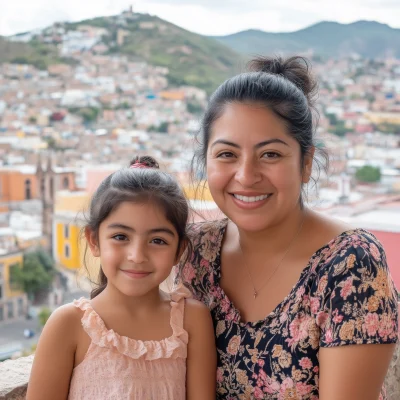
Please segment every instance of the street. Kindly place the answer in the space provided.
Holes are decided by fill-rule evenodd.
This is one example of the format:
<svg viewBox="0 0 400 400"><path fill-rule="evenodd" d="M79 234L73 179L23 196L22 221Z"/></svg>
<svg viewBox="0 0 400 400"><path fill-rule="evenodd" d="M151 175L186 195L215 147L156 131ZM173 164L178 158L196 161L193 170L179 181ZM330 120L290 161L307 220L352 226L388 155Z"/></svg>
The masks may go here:
<svg viewBox="0 0 400 400"><path fill-rule="evenodd" d="M21 319L11 322L5 322L0 325L0 346L3 350L8 345L20 345L25 350L31 350L32 345L36 344L39 338L41 329L37 318L36 316L31 319ZM64 293L64 299L63 303L65 304L81 297L88 297L88 293L83 291L76 291L72 293ZM28 339L24 337L24 329L29 329L35 332L34 336ZM41 307L35 307L33 315L37 315Z"/></svg>

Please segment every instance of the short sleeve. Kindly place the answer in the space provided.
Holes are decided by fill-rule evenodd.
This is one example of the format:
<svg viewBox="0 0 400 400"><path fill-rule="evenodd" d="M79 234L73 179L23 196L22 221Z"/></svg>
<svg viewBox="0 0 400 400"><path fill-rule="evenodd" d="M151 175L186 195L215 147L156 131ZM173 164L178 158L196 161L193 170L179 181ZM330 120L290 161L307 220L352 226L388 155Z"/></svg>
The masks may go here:
<svg viewBox="0 0 400 400"><path fill-rule="evenodd" d="M352 237L351 243L338 253L330 263L329 268L324 268L324 273L320 278L316 295L320 307L316 316L317 324L321 330L320 347L333 347L354 344L367 344L396 343L398 339L398 295L389 271L384 250L378 240L371 234L366 232Z"/></svg>
<svg viewBox="0 0 400 400"><path fill-rule="evenodd" d="M225 224L221 221L208 221L193 224L188 227L188 235L191 241L191 247L184 253L175 269L175 285L183 285L189 289L192 293L194 298L208 305L210 295L213 291L214 283L214 273L219 263L219 255Z"/></svg>

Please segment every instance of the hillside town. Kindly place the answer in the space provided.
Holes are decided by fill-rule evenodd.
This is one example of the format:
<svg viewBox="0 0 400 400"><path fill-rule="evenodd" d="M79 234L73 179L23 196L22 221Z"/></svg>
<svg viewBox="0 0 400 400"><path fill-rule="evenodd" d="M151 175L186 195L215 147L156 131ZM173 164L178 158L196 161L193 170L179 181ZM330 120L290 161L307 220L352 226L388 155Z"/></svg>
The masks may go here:
<svg viewBox="0 0 400 400"><path fill-rule="evenodd" d="M207 103L208 94L198 87L170 85L167 68L132 59L125 55L108 53L109 47L102 38L108 33L103 28L81 25L68 30L57 24L39 33L41 42L58 42L60 54L76 62L53 64L42 70L25 63L5 63L0 65L0 324L26 318L32 306L44 304L54 307L64 302L69 292L88 289L89 280L81 278L82 288L76 282L81 270L83 253L79 235L89 198L102 179L131 160L137 154L150 154L160 161L162 168L176 175L183 186L193 208L215 218L220 216L207 189L199 195L190 185L190 163L202 113ZM393 277L400 288L400 258L397 251L400 235L400 59L366 60L355 55L340 59L325 59L311 56L313 70L318 78L319 90L316 113L318 146L328 151L331 161L328 173L321 169L318 184L309 188L308 200L311 207L373 232L384 245ZM13 269L23 264L26 253L38 248L45 249L54 259L57 274L44 299L28 293L13 283ZM118 16L120 24L136 15L130 10ZM122 44L126 33L121 27L113 40ZM19 41L31 40L31 33L12 38Z"/></svg>

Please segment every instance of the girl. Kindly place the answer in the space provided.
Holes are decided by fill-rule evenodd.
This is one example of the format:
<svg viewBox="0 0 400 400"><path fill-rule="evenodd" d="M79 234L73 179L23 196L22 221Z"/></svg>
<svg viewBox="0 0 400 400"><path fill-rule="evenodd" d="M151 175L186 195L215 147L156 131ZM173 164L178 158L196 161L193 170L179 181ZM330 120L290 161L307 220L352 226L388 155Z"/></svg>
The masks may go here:
<svg viewBox="0 0 400 400"><path fill-rule="evenodd" d="M130 168L121 169L105 179L92 198L89 219L84 231L92 255L100 258L100 286L92 292L90 301L83 298L56 310L46 324L37 347L27 394L28 400L91 399L184 400L197 400L215 399L215 352L212 322L207 308L197 301L184 298L188 295L182 290L167 294L158 287L168 277L175 262L190 245L185 229L188 217L188 205L176 181L169 175L158 170L158 165L151 157L142 157L133 162Z"/></svg>
<svg viewBox="0 0 400 400"><path fill-rule="evenodd" d="M286 58L260 58L253 61L249 72L237 75L223 83L212 96L204 116L197 154L198 168L193 171L196 176L207 176L209 189L216 203L227 218L221 220L194 224L191 229L194 246L189 258L180 262L180 277L197 297L210 308L214 322L218 356L217 399L340 400L376 400L385 396L382 385L397 339L397 298L382 246L372 234L362 229L353 229L338 221L324 217L306 207L302 191L310 179L315 151L316 153L313 120L313 96L315 86L306 61L299 57Z"/></svg>

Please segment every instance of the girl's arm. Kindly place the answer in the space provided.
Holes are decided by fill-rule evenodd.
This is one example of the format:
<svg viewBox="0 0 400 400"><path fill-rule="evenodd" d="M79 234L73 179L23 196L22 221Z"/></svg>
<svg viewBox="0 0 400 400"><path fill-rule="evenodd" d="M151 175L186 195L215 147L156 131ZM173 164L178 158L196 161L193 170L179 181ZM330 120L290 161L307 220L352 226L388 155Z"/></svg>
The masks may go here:
<svg viewBox="0 0 400 400"><path fill-rule="evenodd" d="M77 345L77 332L80 327L81 312L75 306L68 304L54 311L45 326L41 335L35 354L30 378L28 386L27 400L62 400L68 398L69 386L72 373L74 366L74 358Z"/></svg>
<svg viewBox="0 0 400 400"><path fill-rule="evenodd" d="M185 322L184 326L189 334L189 341L188 346L186 392L187 396L187 400L215 400L216 396L216 359L215 336L211 316L207 307L198 301L191 299L186 300Z"/></svg>
<svg viewBox="0 0 400 400"><path fill-rule="evenodd" d="M343 346L335 348L321 348L319 353L320 369L320 400L340 400L344 399L359 400L378 400L380 391L395 348L395 344L375 344L371 345L361 345Z"/></svg>

